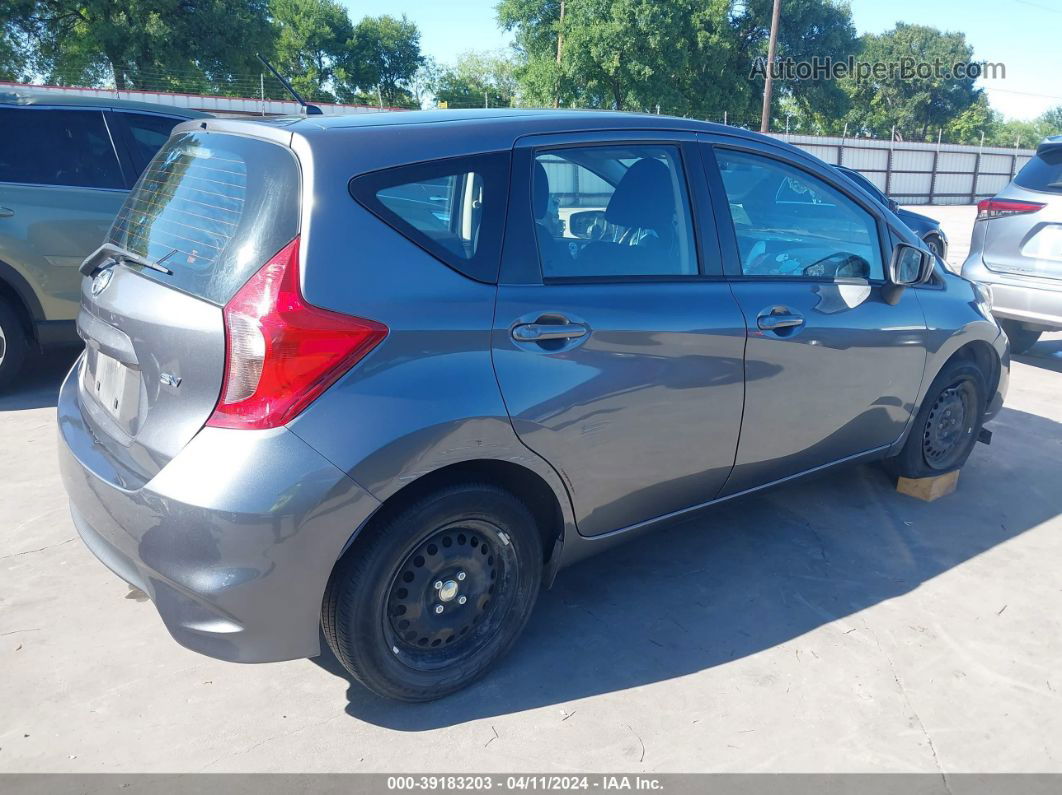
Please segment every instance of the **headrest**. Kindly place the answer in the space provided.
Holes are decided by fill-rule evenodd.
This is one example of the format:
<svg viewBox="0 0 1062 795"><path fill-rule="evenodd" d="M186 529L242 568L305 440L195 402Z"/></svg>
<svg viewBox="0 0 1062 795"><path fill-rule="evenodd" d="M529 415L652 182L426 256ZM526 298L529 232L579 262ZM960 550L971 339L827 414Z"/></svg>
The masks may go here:
<svg viewBox="0 0 1062 795"><path fill-rule="evenodd" d="M671 230L675 211L673 191L668 167L661 161L650 158L643 158L631 166L620 180L607 206L605 217L611 223L630 228L653 229L662 235Z"/></svg>

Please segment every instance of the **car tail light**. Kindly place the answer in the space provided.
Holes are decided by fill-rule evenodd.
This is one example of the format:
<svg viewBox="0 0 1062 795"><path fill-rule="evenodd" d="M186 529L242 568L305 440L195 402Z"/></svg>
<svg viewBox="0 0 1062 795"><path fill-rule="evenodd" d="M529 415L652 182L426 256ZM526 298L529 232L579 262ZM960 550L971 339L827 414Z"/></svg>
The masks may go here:
<svg viewBox="0 0 1062 795"><path fill-rule="evenodd" d="M387 327L373 321L349 316L308 305L299 288L299 237L295 238L265 264L223 308L226 338L226 361L221 397L207 425L221 428L258 429L278 427L290 421L381 341L387 335Z"/></svg>
<svg viewBox="0 0 1062 795"><path fill-rule="evenodd" d="M1033 213L1042 209L1046 205L1042 203L994 198L990 198L978 203L977 221L988 220L1015 215Z"/></svg>

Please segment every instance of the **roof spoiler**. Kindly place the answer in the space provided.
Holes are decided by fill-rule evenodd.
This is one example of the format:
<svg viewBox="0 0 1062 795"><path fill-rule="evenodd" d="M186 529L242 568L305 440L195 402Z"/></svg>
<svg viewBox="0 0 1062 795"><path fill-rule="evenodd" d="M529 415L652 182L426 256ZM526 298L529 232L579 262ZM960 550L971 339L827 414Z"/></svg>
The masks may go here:
<svg viewBox="0 0 1062 795"><path fill-rule="evenodd" d="M1046 151L1054 151L1062 148L1062 135L1056 135L1045 138L1039 145L1037 149L1038 153Z"/></svg>

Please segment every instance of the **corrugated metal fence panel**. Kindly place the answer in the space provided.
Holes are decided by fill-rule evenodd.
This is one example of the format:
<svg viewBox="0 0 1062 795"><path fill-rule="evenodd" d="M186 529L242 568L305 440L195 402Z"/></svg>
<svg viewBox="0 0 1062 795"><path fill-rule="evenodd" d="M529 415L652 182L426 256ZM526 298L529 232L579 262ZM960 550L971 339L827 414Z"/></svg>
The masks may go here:
<svg viewBox="0 0 1062 795"><path fill-rule="evenodd" d="M775 138L784 140L831 164L842 163L861 172L884 191L886 187L886 170L891 171L888 182L890 196L903 204L966 204L993 195L1004 187L1015 173L1035 154L1034 150L947 144L896 142L872 139L773 134ZM890 148L892 152L891 166L889 162Z"/></svg>

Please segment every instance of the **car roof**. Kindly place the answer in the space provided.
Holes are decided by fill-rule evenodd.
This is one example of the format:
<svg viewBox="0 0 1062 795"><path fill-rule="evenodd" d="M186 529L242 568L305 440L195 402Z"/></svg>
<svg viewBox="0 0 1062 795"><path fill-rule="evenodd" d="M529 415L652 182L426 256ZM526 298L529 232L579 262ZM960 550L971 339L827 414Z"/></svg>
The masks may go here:
<svg viewBox="0 0 1062 795"><path fill-rule="evenodd" d="M88 96L73 93L67 94L47 92L36 92L20 90L0 90L0 105L94 108L124 110L134 110L180 117L188 119L212 118L211 114L191 109L156 103L143 102L106 97Z"/></svg>
<svg viewBox="0 0 1062 795"><path fill-rule="evenodd" d="M251 135L313 152L314 159L341 158L343 170L355 173L407 163L511 149L520 138L556 134L633 132L650 133L654 131L710 134L735 140L755 141L785 152L794 158L821 164L820 160L781 140L740 128L691 119L653 114L592 110L521 109L492 109L367 112L338 116L308 116L266 119L242 118L219 118L178 126L176 132L189 132L196 128L211 132Z"/></svg>

